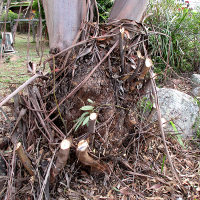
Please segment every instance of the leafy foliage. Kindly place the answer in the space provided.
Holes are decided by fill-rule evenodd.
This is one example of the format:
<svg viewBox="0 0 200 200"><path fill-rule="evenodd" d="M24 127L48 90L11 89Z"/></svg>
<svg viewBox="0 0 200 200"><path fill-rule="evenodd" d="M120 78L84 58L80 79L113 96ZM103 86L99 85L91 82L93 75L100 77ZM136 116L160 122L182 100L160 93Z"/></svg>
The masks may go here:
<svg viewBox="0 0 200 200"><path fill-rule="evenodd" d="M76 121L75 128L75 132L81 125L82 124L83 126L83 122L85 125L85 121L87 117L89 122L89 117L88 119L89 115L89 112L85 112L80 116L82 117L79 117Z"/></svg>
<svg viewBox="0 0 200 200"><path fill-rule="evenodd" d="M163 0L156 3L151 2L149 8L149 12L154 14L148 19L147 24L151 26L151 31L159 33L157 34L152 34L149 39L152 50L152 57L153 57L157 73L163 71L167 63L177 71L182 72L195 70L199 67L200 53L200 47L199 43L200 39L200 12L196 12L196 13L191 10L186 8L182 8L182 5L177 4L172 0Z"/></svg>
<svg viewBox="0 0 200 200"><path fill-rule="evenodd" d="M173 129L175 134L177 134L176 136L177 140L182 147L185 148L185 146L183 142L182 137L180 134L178 134L178 131L175 125L171 120L170 123Z"/></svg>
<svg viewBox="0 0 200 200"><path fill-rule="evenodd" d="M108 19L109 15L111 9L113 4L113 0L97 0L98 8L99 10L100 22L104 22Z"/></svg>
<svg viewBox="0 0 200 200"><path fill-rule="evenodd" d="M8 20L6 21L11 21L18 18L18 14L13 12L14 11L9 10L8 15L6 19ZM5 20L6 12L4 11L1 17L1 21L4 21Z"/></svg>
<svg viewBox="0 0 200 200"><path fill-rule="evenodd" d="M85 111L93 110L95 108L93 106L87 105L88 106L84 106L80 108L80 110Z"/></svg>
<svg viewBox="0 0 200 200"><path fill-rule="evenodd" d="M38 0L34 0L33 2L32 9L36 11L35 16L35 18L39 18L39 11L38 4ZM39 0L40 4L41 14L42 19L45 19L45 14L41 0Z"/></svg>
<svg viewBox="0 0 200 200"><path fill-rule="evenodd" d="M90 105L88 105L81 107L80 110L85 111L76 121L75 128L75 132L82 124L82 126L87 125L89 121L90 113L92 113L94 110L94 106ZM94 104L94 103L91 99L87 99L88 102L92 104Z"/></svg>
<svg viewBox="0 0 200 200"><path fill-rule="evenodd" d="M143 97L138 103L139 108L140 108L145 112L150 112L152 110L153 106L152 102L146 97Z"/></svg>

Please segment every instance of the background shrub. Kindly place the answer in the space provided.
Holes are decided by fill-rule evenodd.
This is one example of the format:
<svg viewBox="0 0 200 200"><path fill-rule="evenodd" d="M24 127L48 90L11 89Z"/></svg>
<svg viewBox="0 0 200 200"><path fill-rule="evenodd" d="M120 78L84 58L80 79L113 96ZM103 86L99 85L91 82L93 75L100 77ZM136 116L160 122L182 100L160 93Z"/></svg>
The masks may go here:
<svg viewBox="0 0 200 200"><path fill-rule="evenodd" d="M39 11L38 4L38 0L34 0L33 2L32 9L36 11L35 16L35 18L39 18ZM42 4L41 0L40 3L41 15L42 19L45 19L45 14Z"/></svg>
<svg viewBox="0 0 200 200"><path fill-rule="evenodd" d="M18 19L18 14L13 12L10 10L9 10L7 18L7 21L11 21L15 19ZM1 17L1 21L4 21L5 20L6 12L4 11Z"/></svg>
<svg viewBox="0 0 200 200"><path fill-rule="evenodd" d="M98 8L99 10L100 22L104 22L108 19L110 11L112 7L114 1L112 0L97 0Z"/></svg>
<svg viewBox="0 0 200 200"><path fill-rule="evenodd" d="M200 67L200 12L194 12L190 9L184 8L180 5L174 3L174 0L163 0L160 2L155 3L151 2L149 5L149 10L147 11L153 15L148 18L146 22L149 26L149 30L153 32L157 32L157 34L151 33L149 43L150 43L151 53L155 63L156 71L159 72L163 71L167 63L174 69L179 72L191 71L196 70Z"/></svg>

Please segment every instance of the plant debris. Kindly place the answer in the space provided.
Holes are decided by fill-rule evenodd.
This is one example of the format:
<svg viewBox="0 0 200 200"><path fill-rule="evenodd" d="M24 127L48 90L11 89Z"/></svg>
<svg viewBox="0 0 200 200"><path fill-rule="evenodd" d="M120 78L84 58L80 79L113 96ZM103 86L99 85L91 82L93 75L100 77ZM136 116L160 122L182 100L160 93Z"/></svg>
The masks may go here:
<svg viewBox="0 0 200 200"><path fill-rule="evenodd" d="M191 145L184 149L172 136L168 136L166 140L160 135L162 123L148 121L147 108L143 96L148 92L154 95L150 83L154 79L152 70L153 64L148 51L148 29L142 24L129 20L119 20L105 24L86 23L80 35L80 40L65 50L51 50L51 56L44 63L44 69L48 64L52 72L45 75L41 72L37 74L26 85L23 93L17 94L20 90L15 91L14 105L15 120L10 121L1 120L1 136L9 138L9 142L0 141L1 152L0 159L1 165L0 169L2 180L1 198L10 199L111 199L176 199L180 198L187 199L198 199L200 195L199 176L199 163L198 158L200 151ZM67 148L60 149L62 143L66 138L70 138L67 144ZM19 155L19 143L23 151L23 156ZM176 172L181 181L177 181ZM67 150L66 156L62 153ZM8 97L4 104L10 99ZM148 110L149 115L152 110Z"/></svg>

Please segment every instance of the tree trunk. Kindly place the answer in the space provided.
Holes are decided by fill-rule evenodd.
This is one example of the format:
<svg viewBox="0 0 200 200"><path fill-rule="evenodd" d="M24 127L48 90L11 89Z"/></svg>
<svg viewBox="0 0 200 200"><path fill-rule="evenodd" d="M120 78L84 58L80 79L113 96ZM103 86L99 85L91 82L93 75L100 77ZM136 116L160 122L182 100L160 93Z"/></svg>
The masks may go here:
<svg viewBox="0 0 200 200"><path fill-rule="evenodd" d="M45 12L47 28L48 28L49 38L50 48L57 48L62 51L65 47L66 48L71 45L77 34L81 24L86 12L86 0L58 0L60 1L54 0L43 0L43 4Z"/></svg>
<svg viewBox="0 0 200 200"><path fill-rule="evenodd" d="M0 0L0 19L1 19L3 8L3 0Z"/></svg>
<svg viewBox="0 0 200 200"><path fill-rule="evenodd" d="M134 20L138 22L139 22L142 20L144 12L145 12L147 5L148 1L146 0L115 0L114 4L111 11L109 19L110 21L115 20L127 19Z"/></svg>
<svg viewBox="0 0 200 200"><path fill-rule="evenodd" d="M43 4L46 16L46 20L49 36L50 49L59 48L57 49L61 50L71 45L77 34L80 27L82 21L86 15L87 8L86 4L86 0L60 0L59 2L56 0L43 0ZM116 0L111 11L109 19L111 21L116 19L118 20L123 19L127 19L134 20L140 22L146 9L148 0Z"/></svg>

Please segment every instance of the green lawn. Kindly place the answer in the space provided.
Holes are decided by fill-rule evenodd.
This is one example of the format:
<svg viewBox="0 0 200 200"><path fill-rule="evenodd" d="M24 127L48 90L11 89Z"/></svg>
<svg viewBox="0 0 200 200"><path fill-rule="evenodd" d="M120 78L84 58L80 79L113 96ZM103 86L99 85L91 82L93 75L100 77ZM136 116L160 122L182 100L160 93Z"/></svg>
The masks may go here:
<svg viewBox="0 0 200 200"><path fill-rule="evenodd" d="M27 59L27 44L28 46L27 39L27 35L23 34L17 34L15 40L14 48L16 52L15 54L6 55L0 63L0 91L0 96L3 94L10 92L11 91L8 91L10 85L17 87L28 79L31 75L27 73L27 65L26 67ZM30 39L29 60L33 62L38 63L40 59L41 58L37 55L36 48L36 43L32 43L32 36ZM49 48L46 44L44 48L44 53L43 60L46 58L49 52Z"/></svg>

